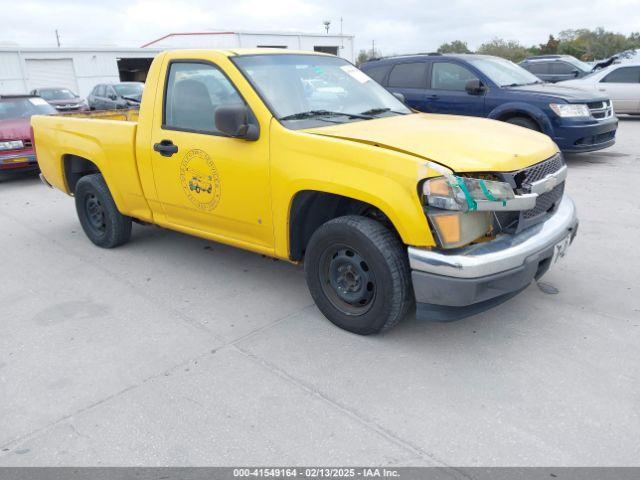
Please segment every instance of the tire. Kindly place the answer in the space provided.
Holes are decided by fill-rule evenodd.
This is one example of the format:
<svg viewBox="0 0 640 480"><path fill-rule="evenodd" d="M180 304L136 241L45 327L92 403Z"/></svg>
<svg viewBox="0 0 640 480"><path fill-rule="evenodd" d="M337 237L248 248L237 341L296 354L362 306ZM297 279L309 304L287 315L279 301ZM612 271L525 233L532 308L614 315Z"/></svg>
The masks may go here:
<svg viewBox="0 0 640 480"><path fill-rule="evenodd" d="M83 177L78 181L75 190L75 201L78 218L87 237L96 245L103 248L114 248L127 242L131 238L132 219L121 214L118 210L106 184L101 174L92 174Z"/></svg>
<svg viewBox="0 0 640 480"><path fill-rule="evenodd" d="M305 256L305 275L309 290L318 308L332 323L345 330L362 335L372 334L388 330L404 318L414 304L414 299L406 249L398 238L392 232L376 221L362 216L350 215L328 221L316 230L308 243Z"/></svg>
<svg viewBox="0 0 640 480"><path fill-rule="evenodd" d="M528 118L524 117L513 117L506 120L506 123L508 123L529 129L536 131L540 131L539 126L532 120Z"/></svg>

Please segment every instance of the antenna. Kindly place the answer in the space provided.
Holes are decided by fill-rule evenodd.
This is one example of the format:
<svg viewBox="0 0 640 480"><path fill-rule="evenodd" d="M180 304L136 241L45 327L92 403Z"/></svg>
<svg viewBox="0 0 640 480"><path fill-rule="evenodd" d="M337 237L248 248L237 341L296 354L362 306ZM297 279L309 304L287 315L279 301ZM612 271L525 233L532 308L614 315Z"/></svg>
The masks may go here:
<svg viewBox="0 0 640 480"><path fill-rule="evenodd" d="M331 24L331 21L329 20L324 20L323 23L325 30L327 34L329 33L329 29Z"/></svg>
<svg viewBox="0 0 640 480"><path fill-rule="evenodd" d="M61 45L60 44L60 38L58 30L56 28L55 33L57 45L58 49Z"/></svg>

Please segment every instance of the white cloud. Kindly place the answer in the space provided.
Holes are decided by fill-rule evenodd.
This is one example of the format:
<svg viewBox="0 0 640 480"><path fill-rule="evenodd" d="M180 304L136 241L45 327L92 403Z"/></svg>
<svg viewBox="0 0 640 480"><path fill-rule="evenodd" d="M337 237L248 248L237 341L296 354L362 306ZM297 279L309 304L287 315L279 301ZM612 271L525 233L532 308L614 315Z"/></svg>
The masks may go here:
<svg viewBox="0 0 640 480"><path fill-rule="evenodd" d="M288 30L321 32L324 19L332 20L332 31L338 31L341 16L344 20L344 32L356 35L356 48L369 48L373 39L384 53L422 52L434 50L443 42L458 39L465 41L473 48L494 37L517 40L526 45L545 42L548 34L571 28L594 28L599 26L626 34L640 29L640 0L604 0L588 3L583 0L428 0L325 0L321 3L316 0L185 0L181 1L123 0L95 1L51 0L0 0L0 10L3 14L0 42L9 41L24 45L55 46L54 29L59 29L64 46L106 45L137 46L169 33L179 31L240 30Z"/></svg>

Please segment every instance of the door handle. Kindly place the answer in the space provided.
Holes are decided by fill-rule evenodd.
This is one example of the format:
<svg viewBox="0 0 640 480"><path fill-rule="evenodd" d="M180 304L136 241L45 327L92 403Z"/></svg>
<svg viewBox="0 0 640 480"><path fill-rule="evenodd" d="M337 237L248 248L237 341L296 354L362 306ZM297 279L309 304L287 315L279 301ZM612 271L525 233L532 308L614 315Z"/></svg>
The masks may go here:
<svg viewBox="0 0 640 480"><path fill-rule="evenodd" d="M170 157L178 152L178 146L173 144L172 140L163 140L159 143L154 144L153 149L161 155L165 157Z"/></svg>
<svg viewBox="0 0 640 480"><path fill-rule="evenodd" d="M431 100L435 100L439 99L439 95L433 94L431 95L427 95L427 99Z"/></svg>

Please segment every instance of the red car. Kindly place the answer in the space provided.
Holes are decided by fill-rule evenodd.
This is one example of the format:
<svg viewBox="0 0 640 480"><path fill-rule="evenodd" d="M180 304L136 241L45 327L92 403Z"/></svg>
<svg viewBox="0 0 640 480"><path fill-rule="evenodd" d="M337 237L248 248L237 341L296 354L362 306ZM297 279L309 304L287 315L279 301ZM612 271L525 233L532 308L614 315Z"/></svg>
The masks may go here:
<svg viewBox="0 0 640 480"><path fill-rule="evenodd" d="M57 110L40 97L26 95L1 95L0 100L0 173L7 173L19 171L37 170L38 166L36 160L30 124L31 116L37 114L55 114Z"/></svg>

